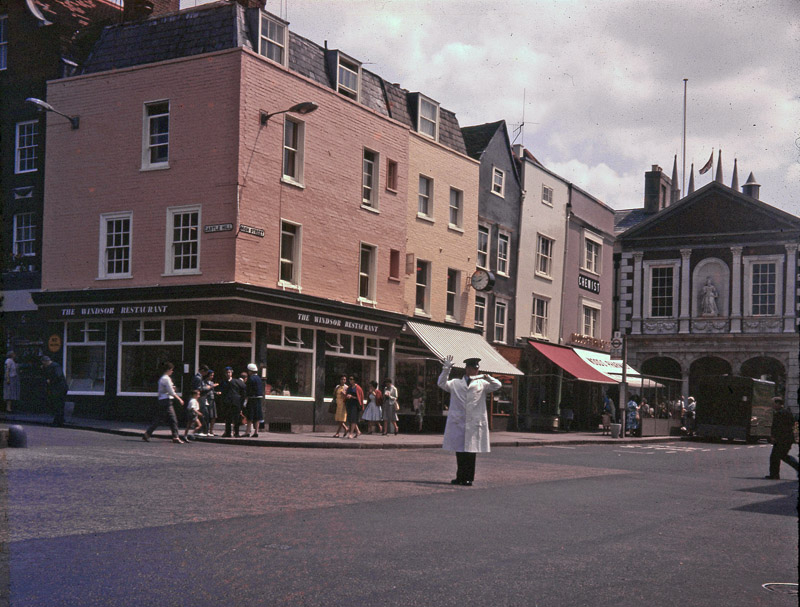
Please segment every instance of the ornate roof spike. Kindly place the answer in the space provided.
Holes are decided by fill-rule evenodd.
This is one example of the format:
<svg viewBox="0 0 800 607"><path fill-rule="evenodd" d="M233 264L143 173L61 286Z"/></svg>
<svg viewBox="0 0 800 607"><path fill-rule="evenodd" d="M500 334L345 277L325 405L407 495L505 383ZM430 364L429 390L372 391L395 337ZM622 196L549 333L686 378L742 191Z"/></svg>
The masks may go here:
<svg viewBox="0 0 800 607"><path fill-rule="evenodd" d="M732 177L731 188L739 192L738 171L737 164L737 160L735 157L734 162L733 175Z"/></svg>
<svg viewBox="0 0 800 607"><path fill-rule="evenodd" d="M717 170L715 180L720 183L723 183L722 162L721 153L722 155L721 148L719 151L718 157Z"/></svg>

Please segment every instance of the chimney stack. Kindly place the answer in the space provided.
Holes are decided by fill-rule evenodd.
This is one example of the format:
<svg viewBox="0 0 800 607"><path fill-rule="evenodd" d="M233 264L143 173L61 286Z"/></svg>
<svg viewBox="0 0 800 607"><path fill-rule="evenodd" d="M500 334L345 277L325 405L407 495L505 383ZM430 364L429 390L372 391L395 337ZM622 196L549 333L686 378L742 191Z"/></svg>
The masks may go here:
<svg viewBox="0 0 800 607"><path fill-rule="evenodd" d="M760 191L760 184L757 183L752 172L751 172L746 183L742 188L743 194L757 200L759 199Z"/></svg>
<svg viewBox="0 0 800 607"><path fill-rule="evenodd" d="M655 213L665 208L669 203L669 196L671 189L671 181L663 172L662 168L657 165L652 165L651 170L645 173L644 206L645 213Z"/></svg>
<svg viewBox="0 0 800 607"><path fill-rule="evenodd" d="M123 20L127 22L147 19L153 12L154 8L154 4L153 0L125 0L123 7Z"/></svg>

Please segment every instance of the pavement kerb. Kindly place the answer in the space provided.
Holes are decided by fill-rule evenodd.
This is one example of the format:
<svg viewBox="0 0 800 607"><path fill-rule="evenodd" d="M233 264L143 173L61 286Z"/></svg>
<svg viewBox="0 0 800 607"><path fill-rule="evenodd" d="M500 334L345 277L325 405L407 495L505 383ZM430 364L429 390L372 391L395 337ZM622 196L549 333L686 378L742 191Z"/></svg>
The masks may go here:
<svg viewBox="0 0 800 607"><path fill-rule="evenodd" d="M360 442L356 440L334 439L326 434L318 433L298 434L291 438L285 434L279 439L269 438L274 435L263 431L261 438L196 437L193 442L264 447L327 449L399 449L403 450L416 449L441 448L441 435L405 434L401 437L412 437L410 442L388 442L396 439L378 443ZM669 436L612 438L608 436L600 436L589 433L575 433L568 436L564 435L544 434L540 440L530 433L519 433L521 437L532 437L517 440L500 437L491 441L492 448L560 446L567 446L597 444L612 445L662 443L686 441L681 437ZM118 426L125 423L99 420L94 420L91 424L71 422L65 423L64 428L125 436L142 436L145 426L140 429ZM10 423L46 426L51 424L46 420L13 415L0 423ZM167 439L171 438L162 428L158 434L153 434L152 439Z"/></svg>

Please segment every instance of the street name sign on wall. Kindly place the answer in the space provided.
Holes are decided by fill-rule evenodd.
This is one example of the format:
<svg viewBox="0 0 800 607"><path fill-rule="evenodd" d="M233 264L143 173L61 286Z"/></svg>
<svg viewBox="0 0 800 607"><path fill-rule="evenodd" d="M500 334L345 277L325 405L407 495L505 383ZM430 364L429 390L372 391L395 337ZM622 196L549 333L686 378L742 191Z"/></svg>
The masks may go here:
<svg viewBox="0 0 800 607"><path fill-rule="evenodd" d="M233 231L233 223L224 223L222 224L216 224L208 225L204 226L204 233L213 233L227 231Z"/></svg>
<svg viewBox="0 0 800 607"><path fill-rule="evenodd" d="M240 224L240 232L249 234L257 236L262 238L266 235L264 229L261 229L245 225L246 224Z"/></svg>

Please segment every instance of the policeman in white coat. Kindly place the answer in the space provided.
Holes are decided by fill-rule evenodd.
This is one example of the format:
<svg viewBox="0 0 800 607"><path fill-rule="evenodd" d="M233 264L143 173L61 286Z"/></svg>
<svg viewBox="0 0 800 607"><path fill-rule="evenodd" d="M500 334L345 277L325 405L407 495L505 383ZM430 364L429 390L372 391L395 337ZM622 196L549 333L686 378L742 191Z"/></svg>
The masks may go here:
<svg viewBox="0 0 800 607"><path fill-rule="evenodd" d="M487 374L479 374L479 358L469 358L465 360L465 376L460 379L448 380L453 364L453 358L450 354L443 362L443 368L438 380L438 387L450 393L450 403L442 449L456 451L457 467L457 477L450 482L457 485L471 486L474 480L476 453L488 453L490 449L489 431L486 404L486 395L501 388L501 382Z"/></svg>

